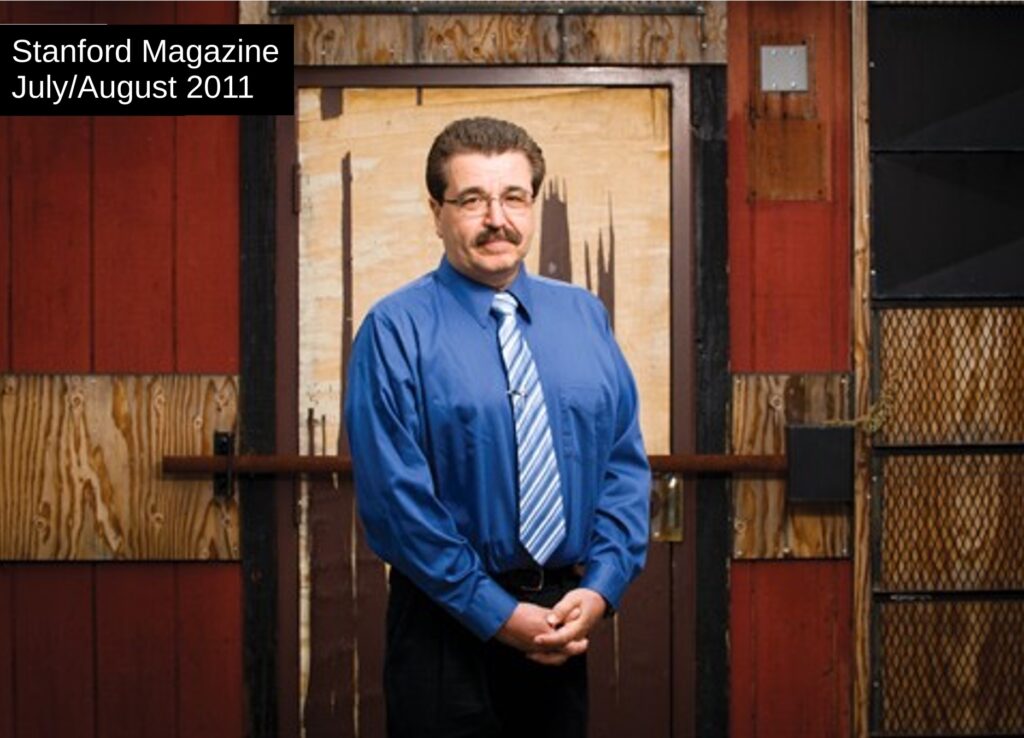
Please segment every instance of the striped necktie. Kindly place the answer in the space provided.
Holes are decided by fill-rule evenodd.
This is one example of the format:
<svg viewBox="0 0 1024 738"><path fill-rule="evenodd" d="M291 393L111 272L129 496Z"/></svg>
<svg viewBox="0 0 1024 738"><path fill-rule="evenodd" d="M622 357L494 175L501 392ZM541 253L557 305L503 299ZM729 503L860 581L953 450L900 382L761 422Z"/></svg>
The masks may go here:
<svg viewBox="0 0 1024 738"><path fill-rule="evenodd" d="M499 316L498 338L507 377L514 418L517 445L519 493L519 537L525 548L538 564L543 565L566 536L560 479L542 387L530 349L518 327L516 315L517 303L515 297L506 292L497 292L491 308Z"/></svg>

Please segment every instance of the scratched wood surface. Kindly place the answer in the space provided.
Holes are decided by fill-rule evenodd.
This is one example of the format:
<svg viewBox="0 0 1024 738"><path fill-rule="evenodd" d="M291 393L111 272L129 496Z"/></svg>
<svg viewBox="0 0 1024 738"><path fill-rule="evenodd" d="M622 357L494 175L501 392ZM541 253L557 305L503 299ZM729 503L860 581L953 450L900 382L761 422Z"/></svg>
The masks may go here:
<svg viewBox="0 0 1024 738"><path fill-rule="evenodd" d="M734 557L742 559L777 558L827 558L848 556L850 551L850 518L848 506L840 505L797 506L786 502L784 480L776 476L739 475L733 481L734 519ZM787 424L816 423L847 418L848 376L840 374L803 375L753 375L735 375L733 385L731 439L733 454L772 454L785 452L785 428Z"/></svg>
<svg viewBox="0 0 1024 738"><path fill-rule="evenodd" d="M853 110L852 129L853 151L853 220L852 345L854 396L854 415L860 417L867 413L871 400L871 344L870 277L870 152L869 140L867 16L866 3L853 3L851 27ZM853 548L854 556L853 585L853 667L852 712L853 738L867 738L869 730L870 678L871 526L869 498L871 487L870 451L866 434L857 432L855 441Z"/></svg>
<svg viewBox="0 0 1024 738"><path fill-rule="evenodd" d="M162 478L158 464L163 455L211 454L213 432L235 430L238 387L234 376L154 376L0 375L0 558L5 560L204 559L234 559L238 557L237 504L213 500L211 481Z"/></svg>
<svg viewBox="0 0 1024 738"><path fill-rule="evenodd" d="M340 15L270 16L267 1L239 3L240 23L278 23L295 25L295 63L308 65L401 64L551 64L568 63L609 64L725 64L726 55L727 2L717 1L703 3L704 15L607 16L573 15L563 17L539 15Z"/></svg>

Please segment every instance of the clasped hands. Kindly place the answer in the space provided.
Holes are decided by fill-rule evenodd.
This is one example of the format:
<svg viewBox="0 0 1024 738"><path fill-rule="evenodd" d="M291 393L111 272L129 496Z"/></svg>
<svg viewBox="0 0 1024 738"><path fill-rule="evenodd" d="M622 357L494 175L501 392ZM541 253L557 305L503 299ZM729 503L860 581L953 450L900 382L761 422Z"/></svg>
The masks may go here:
<svg viewBox="0 0 1024 738"><path fill-rule="evenodd" d="M524 652L528 659L541 664L554 666L564 664L569 658L585 653L589 644L588 636L591 630L602 618L606 609L606 602L600 594L591 589L577 588L569 592L551 609L521 601L496 635L499 641Z"/></svg>

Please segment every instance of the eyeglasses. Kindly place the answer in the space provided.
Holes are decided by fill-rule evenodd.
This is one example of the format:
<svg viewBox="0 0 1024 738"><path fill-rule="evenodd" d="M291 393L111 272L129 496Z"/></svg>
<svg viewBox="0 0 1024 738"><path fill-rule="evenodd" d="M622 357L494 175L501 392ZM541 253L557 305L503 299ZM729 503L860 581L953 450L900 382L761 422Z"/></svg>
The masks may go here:
<svg viewBox="0 0 1024 738"><path fill-rule="evenodd" d="M455 205L462 214L469 217L478 217L483 215L488 209L492 200L497 200L506 214L517 215L526 212L532 204L533 200L532 196L529 192L519 189L511 189L497 196L487 196L478 192L468 192L455 199L442 199L443 203Z"/></svg>

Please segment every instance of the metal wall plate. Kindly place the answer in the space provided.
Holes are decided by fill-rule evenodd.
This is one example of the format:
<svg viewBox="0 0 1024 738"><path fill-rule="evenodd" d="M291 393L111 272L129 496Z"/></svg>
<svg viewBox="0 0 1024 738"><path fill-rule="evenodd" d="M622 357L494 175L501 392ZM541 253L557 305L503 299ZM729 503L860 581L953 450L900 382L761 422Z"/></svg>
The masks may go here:
<svg viewBox="0 0 1024 738"><path fill-rule="evenodd" d="M761 74L761 92L808 92L807 45L773 46L760 46Z"/></svg>

